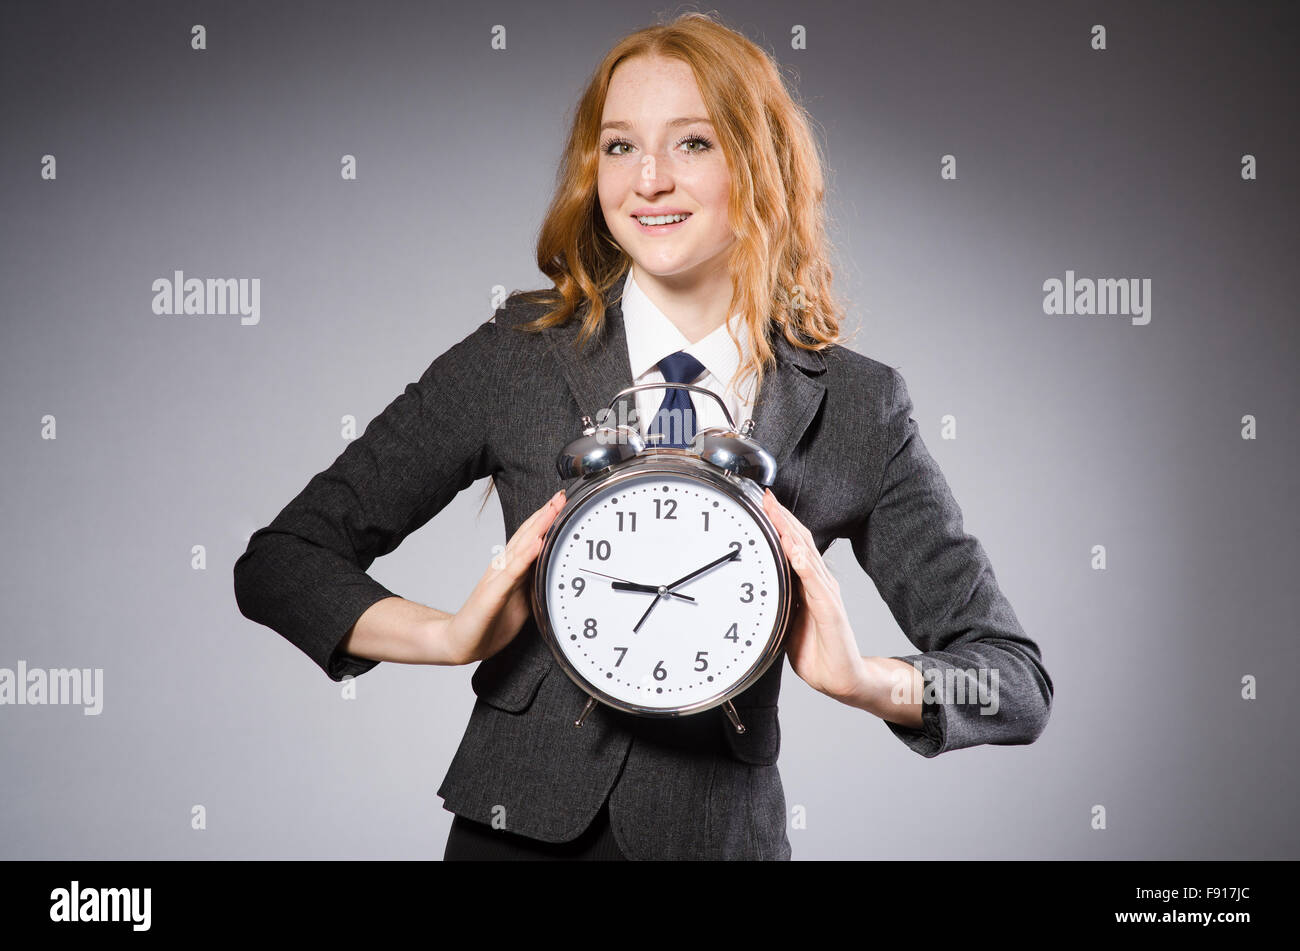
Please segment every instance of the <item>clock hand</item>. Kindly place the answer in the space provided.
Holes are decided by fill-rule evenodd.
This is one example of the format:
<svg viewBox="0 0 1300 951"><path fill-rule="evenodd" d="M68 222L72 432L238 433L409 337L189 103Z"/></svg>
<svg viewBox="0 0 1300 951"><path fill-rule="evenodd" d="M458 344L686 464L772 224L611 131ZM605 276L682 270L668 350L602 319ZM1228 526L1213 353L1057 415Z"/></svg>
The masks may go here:
<svg viewBox="0 0 1300 951"><path fill-rule="evenodd" d="M651 590L657 595L652 601L638 622L634 625L633 632L637 633L655 607L665 595L683 597L687 600L694 602L694 598L687 598L671 591L672 585ZM726 555L703 567L674 583L675 586L699 575L722 562L739 559L739 550L733 550ZM630 585L634 583L624 582L613 582L611 587L620 587L620 585ZM642 587L650 589L650 586L633 586L632 591Z"/></svg>
<svg viewBox="0 0 1300 951"><path fill-rule="evenodd" d="M692 572L666 586L669 591L674 588L716 566L717 565L730 560L739 560L740 553L740 549L733 549L727 554Z"/></svg>
<svg viewBox="0 0 1300 951"><path fill-rule="evenodd" d="M654 593L658 593L657 586L617 580L611 584L611 588L615 590L619 590Z"/></svg>
<svg viewBox="0 0 1300 951"><path fill-rule="evenodd" d="M616 590L626 590L659 594L659 586L639 584L591 569L582 568L578 570L612 579L615 583L610 586ZM674 597L693 602L694 598L684 595L671 592Z"/></svg>
<svg viewBox="0 0 1300 951"><path fill-rule="evenodd" d="M652 601L640 619L633 628L633 632L635 633L639 632L639 629L646 620L654 608L662 598L656 596Z"/></svg>
<svg viewBox="0 0 1300 951"><path fill-rule="evenodd" d="M677 595L671 589L699 575L721 563L739 558L740 550L732 550L727 554L694 571L670 585L664 587L663 593ZM660 601L662 597L656 596L632 630L637 633L653 609ZM660 589L654 589L656 594L660 594ZM616 587L620 584L615 582L612 586ZM625 586L629 582L623 582Z"/></svg>
<svg viewBox="0 0 1300 951"><path fill-rule="evenodd" d="M641 584L629 582L615 581L610 585L614 590L644 592L647 593L660 594L660 589L658 586ZM666 592L675 597L684 600L694 602L695 598L674 592Z"/></svg>
<svg viewBox="0 0 1300 951"><path fill-rule="evenodd" d="M581 568L580 570L584 572L598 575L626 584L633 584L625 579L615 577L615 576L592 570L592 569Z"/></svg>

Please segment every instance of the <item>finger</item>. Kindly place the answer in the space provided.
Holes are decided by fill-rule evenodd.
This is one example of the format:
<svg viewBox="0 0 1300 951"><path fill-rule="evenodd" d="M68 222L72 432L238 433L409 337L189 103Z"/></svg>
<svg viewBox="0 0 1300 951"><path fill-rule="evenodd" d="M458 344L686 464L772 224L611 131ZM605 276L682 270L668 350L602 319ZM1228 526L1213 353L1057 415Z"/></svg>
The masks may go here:
<svg viewBox="0 0 1300 951"><path fill-rule="evenodd" d="M565 497L564 491L560 490L541 507L529 516L521 525L516 535L520 534L539 520L550 517L559 512L563 505Z"/></svg>
<svg viewBox="0 0 1300 951"><path fill-rule="evenodd" d="M520 526L510 541L515 545L515 550L528 549L535 555L555 519L563 509L567 501L565 490L559 490L551 499Z"/></svg>
<svg viewBox="0 0 1300 951"><path fill-rule="evenodd" d="M788 557L793 561L795 554L794 539L790 530L790 525L781 508L769 491L765 496L764 500L770 517Z"/></svg>
<svg viewBox="0 0 1300 951"><path fill-rule="evenodd" d="M768 490L772 503L776 508L781 521L792 535L806 549L806 553L813 563L814 567L818 569L820 578L827 587L833 587L837 583L829 567L821 556L817 549L816 541L810 530L781 504L772 493Z"/></svg>
<svg viewBox="0 0 1300 951"><path fill-rule="evenodd" d="M508 588L518 586L528 574L528 570L535 560L544 542L545 526L539 526L539 532L520 533L508 543L501 557L496 574L498 580Z"/></svg>
<svg viewBox="0 0 1300 951"><path fill-rule="evenodd" d="M774 522L788 559L791 565L801 577L811 568L811 561L809 551L794 534L789 523L778 511Z"/></svg>
<svg viewBox="0 0 1300 951"><path fill-rule="evenodd" d="M820 556L814 558L815 548L804 544L794 535L790 521L780 510L779 503L772 497L774 520L789 562L795 573L791 601L792 611L797 611L803 606L821 600L813 591L825 584L817 569L821 561Z"/></svg>
<svg viewBox="0 0 1300 951"><path fill-rule="evenodd" d="M560 490L522 522L504 546L493 546L493 555L488 568L486 582L492 587L494 596L501 597L508 590L517 586L538 554L544 537L555 517L562 510L566 497L564 490Z"/></svg>
<svg viewBox="0 0 1300 951"><path fill-rule="evenodd" d="M815 542L809 530L784 506L780 503L770 489L766 492L782 518L794 533L802 538L806 543L815 549Z"/></svg>
<svg viewBox="0 0 1300 951"><path fill-rule="evenodd" d="M535 537L539 539L544 538L556 518L565 505L566 498L562 490L554 496L537 514L538 518L530 527L525 537L529 539Z"/></svg>
<svg viewBox="0 0 1300 951"><path fill-rule="evenodd" d="M798 528L800 527L796 519L779 503L768 489L765 499L771 507L773 521L784 541L793 548L795 544L801 541L806 544L811 539L799 533Z"/></svg>
<svg viewBox="0 0 1300 951"><path fill-rule="evenodd" d="M563 507L564 493L562 489L544 505L527 518L518 528L507 543L506 550L509 555L517 554L521 545L529 546L534 538L544 535L554 518Z"/></svg>
<svg viewBox="0 0 1300 951"><path fill-rule="evenodd" d="M548 523L563 507L564 497L563 489L553 496L541 507L530 515L517 529L514 537L527 536L537 524L544 521Z"/></svg>
<svg viewBox="0 0 1300 951"><path fill-rule="evenodd" d="M791 566L796 573L802 586L806 588L820 583L820 577L816 569L815 560L807 548L801 543L787 535L785 539L789 552L788 556Z"/></svg>
<svg viewBox="0 0 1300 951"><path fill-rule="evenodd" d="M818 551L812 533L778 502L769 490L768 495L776 512L775 522L787 548L792 565L799 571L800 577L819 587L833 590L837 583Z"/></svg>

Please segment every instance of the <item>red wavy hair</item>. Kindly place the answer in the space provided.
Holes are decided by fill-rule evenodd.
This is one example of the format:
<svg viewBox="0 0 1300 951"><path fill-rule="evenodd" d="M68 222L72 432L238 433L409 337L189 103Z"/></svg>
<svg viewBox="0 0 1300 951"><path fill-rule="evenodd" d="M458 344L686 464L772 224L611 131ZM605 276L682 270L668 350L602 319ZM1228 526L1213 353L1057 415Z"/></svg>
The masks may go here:
<svg viewBox="0 0 1300 951"><path fill-rule="evenodd" d="M607 291L625 276L632 260L614 239L600 209L597 192L601 119L611 78L618 65L634 57L671 57L689 64L732 174L728 216L736 238L727 259L733 286L731 313L741 312L743 331L749 335L749 358L738 370L737 381L753 375L756 393L775 358L769 334L780 333L794 347L816 351L841 342L842 305L833 293L822 156L812 132L813 119L786 87L775 59L749 39L704 13L687 13L668 23L641 28L621 39L596 67L576 104L553 195L537 239L537 264L555 287L538 291L515 291L509 297L548 306L548 312L519 328L533 332L564 323L582 311L579 348L602 329Z"/></svg>

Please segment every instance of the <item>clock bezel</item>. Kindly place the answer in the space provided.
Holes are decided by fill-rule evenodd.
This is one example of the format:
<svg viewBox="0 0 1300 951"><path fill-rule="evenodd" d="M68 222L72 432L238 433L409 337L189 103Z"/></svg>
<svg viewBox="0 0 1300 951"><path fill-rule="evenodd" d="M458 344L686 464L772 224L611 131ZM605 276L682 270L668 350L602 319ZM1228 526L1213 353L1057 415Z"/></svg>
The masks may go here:
<svg viewBox="0 0 1300 951"><path fill-rule="evenodd" d="M781 655L791 610L792 590L791 569L775 529L762 507L762 492L753 481L718 469L689 450L670 448L650 448L637 457L583 479L554 520L535 561L531 597L536 625L560 668L584 692L607 706L635 715L664 719L691 715L718 707L746 690L761 678ZM575 513L593 496L631 480L656 475L691 478L723 491L747 511L775 555L778 592L773 632L752 666L738 679L703 700L680 706L646 706L630 703L605 691L600 685L590 682L570 661L551 624L546 589L551 554Z"/></svg>

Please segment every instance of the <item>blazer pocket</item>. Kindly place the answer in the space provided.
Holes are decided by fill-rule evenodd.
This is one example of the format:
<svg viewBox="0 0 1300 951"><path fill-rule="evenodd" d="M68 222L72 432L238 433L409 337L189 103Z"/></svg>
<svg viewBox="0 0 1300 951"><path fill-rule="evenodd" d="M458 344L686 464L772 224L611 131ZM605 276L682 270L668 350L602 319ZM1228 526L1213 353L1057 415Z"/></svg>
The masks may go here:
<svg viewBox="0 0 1300 951"><path fill-rule="evenodd" d="M736 710L740 720L747 730L742 734L737 732L729 719L719 710L720 718L729 748L736 759L753 765L770 766L777 762L780 746L780 730L777 705L744 707L737 705Z"/></svg>
<svg viewBox="0 0 1300 951"><path fill-rule="evenodd" d="M553 659L533 627L527 623L513 641L498 653L480 663L471 678L471 685L477 697L490 706L509 713L519 713L527 709L535 699L541 683L554 665Z"/></svg>

